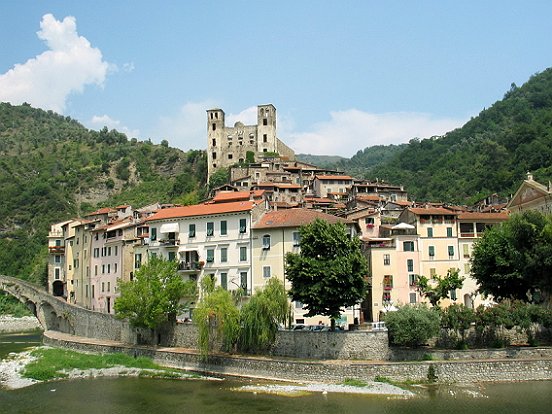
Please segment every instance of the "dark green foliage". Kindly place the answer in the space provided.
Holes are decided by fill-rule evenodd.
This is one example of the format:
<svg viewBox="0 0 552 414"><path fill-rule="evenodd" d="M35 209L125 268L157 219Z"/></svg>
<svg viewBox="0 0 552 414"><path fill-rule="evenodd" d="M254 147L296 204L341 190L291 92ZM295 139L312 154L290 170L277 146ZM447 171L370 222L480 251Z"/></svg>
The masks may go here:
<svg viewBox="0 0 552 414"><path fill-rule="evenodd" d="M43 277L42 264L46 254L46 237L51 224L91 211L100 206L122 204L131 204L136 208L156 201L171 202L193 192L202 199L206 181L206 157L204 151L194 150L187 153L165 146L130 140L123 134L105 127L99 131L88 130L75 120L25 105L13 106L8 103L0 103L0 212L0 273L40 281ZM191 186L176 185L177 178L182 175L190 177ZM90 194L95 195L93 201L87 201Z"/></svg>
<svg viewBox="0 0 552 414"><path fill-rule="evenodd" d="M461 304L453 304L447 308L446 308L441 311L441 327L451 331L456 335L458 348L466 348L466 334L474 322L475 324L475 314L474 310Z"/></svg>
<svg viewBox="0 0 552 414"><path fill-rule="evenodd" d="M496 192L506 196L514 193L527 171L532 171L542 183L552 179L552 67L532 77L524 86L511 88L501 101L482 111L463 126L442 136L423 139L414 138L406 145L391 147L371 147L359 152L348 161L342 161L335 166L353 175L374 179L378 177L392 183L404 185L411 197L419 201L423 200L470 203Z"/></svg>
<svg viewBox="0 0 552 414"><path fill-rule="evenodd" d="M31 315L31 313L26 306L14 297L3 292L0 292L0 315L11 315L15 317L19 317Z"/></svg>
<svg viewBox="0 0 552 414"><path fill-rule="evenodd" d="M437 275L433 276L429 279L422 275L418 277L418 289L421 295L427 298L434 307L443 299L449 298L452 290L462 289L464 278L460 276L457 269L449 269L446 276L442 277Z"/></svg>
<svg viewBox="0 0 552 414"><path fill-rule="evenodd" d="M255 153L252 151L247 151L246 154L246 163L249 164L255 163Z"/></svg>
<svg viewBox="0 0 552 414"><path fill-rule="evenodd" d="M542 214L535 211L528 211L521 214L515 214L507 221L486 231L481 239L475 244L472 260L471 274L477 281L483 294L493 295L498 300L506 298L515 299L537 303L549 299L552 292L552 216Z"/></svg>
<svg viewBox="0 0 552 414"><path fill-rule="evenodd" d="M230 173L229 169L225 168L221 168L217 170L210 176L209 181L209 190L211 191L221 186L230 182Z"/></svg>
<svg viewBox="0 0 552 414"><path fill-rule="evenodd" d="M136 273L133 281L119 282L120 297L116 301L114 306L117 317L128 318L134 326L155 329L164 322L175 321L177 314L184 310L187 306L186 300L191 300L195 295L195 281L184 282L177 271L177 261L166 261L152 256L147 263L141 266Z"/></svg>
<svg viewBox="0 0 552 414"><path fill-rule="evenodd" d="M299 254L290 253L286 254L286 277L292 284L289 294L293 300L302 302L308 312L305 316L324 315L332 318L332 329L336 318L339 318L342 308L355 305L365 296L366 290L365 278L368 273L367 263L360 250L360 242L357 238L353 238L349 235L345 226L340 223L332 224L319 219L300 228L301 240L300 244L301 250Z"/></svg>
<svg viewBox="0 0 552 414"><path fill-rule="evenodd" d="M396 345L415 347L426 344L429 339L437 335L439 331L440 319L438 311L432 308L429 308L422 303L417 305L406 305L401 307L396 311L387 313L385 317L385 322L389 332L390 341Z"/></svg>

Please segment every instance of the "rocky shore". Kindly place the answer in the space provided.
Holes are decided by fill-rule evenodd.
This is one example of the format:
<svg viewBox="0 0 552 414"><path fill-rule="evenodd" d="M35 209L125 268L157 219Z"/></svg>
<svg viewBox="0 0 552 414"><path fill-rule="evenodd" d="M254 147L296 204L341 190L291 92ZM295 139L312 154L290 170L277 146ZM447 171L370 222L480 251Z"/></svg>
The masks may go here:
<svg viewBox="0 0 552 414"><path fill-rule="evenodd" d="M34 316L29 316L21 317L17 318L9 315L0 315L0 333L4 333L25 332L41 329L41 326L38 321Z"/></svg>

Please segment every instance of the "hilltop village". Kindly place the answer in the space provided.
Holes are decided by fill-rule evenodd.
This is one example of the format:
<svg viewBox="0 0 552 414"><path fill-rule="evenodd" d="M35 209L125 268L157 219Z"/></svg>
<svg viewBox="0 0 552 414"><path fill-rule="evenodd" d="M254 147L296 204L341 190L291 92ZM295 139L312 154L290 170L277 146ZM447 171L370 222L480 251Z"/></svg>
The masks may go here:
<svg viewBox="0 0 552 414"><path fill-rule="evenodd" d="M417 288L418 275L446 275L449 269L457 269L465 279L462 289L452 292L443 304L460 303L473 308L487 301L477 293L477 284L470 276L470 259L473 245L486 229L508 219L509 212L536 209L550 213L552 188L536 182L530 174L509 201L493 195L472 206L462 206L439 203L419 203L409 200L407 190L399 185L355 178L338 171L321 168L296 160L294 152L277 137L276 108L272 105L259 105L257 112L257 125L245 125L239 122L232 127L225 126L225 112L218 108L207 111L207 156L209 177L225 168L229 169L231 182L216 189L209 199L199 204L184 206L158 203L138 208L127 205L103 208L80 217L52 225L48 237L48 291L70 303L112 315L118 295L118 280L128 281L148 258L155 256L178 262L178 269L184 279L199 281L208 274L213 277L217 285L229 290L242 289L248 296L272 277L278 278L289 288L284 272L286 253L300 251L300 227L317 219L344 223L352 236L360 238L369 266L367 295L359 305L344 310L338 325L346 326L379 321L382 314L402 304L412 304L424 301ZM322 317L306 318L301 302L292 305L294 324L315 324L326 319ZM180 319L193 318L193 308L185 315L179 315Z"/></svg>

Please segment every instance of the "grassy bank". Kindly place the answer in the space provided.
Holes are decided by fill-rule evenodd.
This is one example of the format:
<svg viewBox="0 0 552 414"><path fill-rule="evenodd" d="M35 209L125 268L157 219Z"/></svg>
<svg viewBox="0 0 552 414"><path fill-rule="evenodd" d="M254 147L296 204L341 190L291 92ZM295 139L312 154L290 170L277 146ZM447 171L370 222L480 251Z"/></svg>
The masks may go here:
<svg viewBox="0 0 552 414"><path fill-rule="evenodd" d="M154 363L151 359L143 357L134 358L125 354L118 353L97 355L98 354L84 354L67 350L51 348L39 348L32 351L31 355L35 358L32 362L28 363L22 373L23 377L43 381L68 377L68 372L72 370L78 370L83 371L95 369L98 370L117 367L131 368L142 370L139 375L144 376L174 378L196 376L176 370L164 368ZM125 370L121 370L121 375L125 374Z"/></svg>

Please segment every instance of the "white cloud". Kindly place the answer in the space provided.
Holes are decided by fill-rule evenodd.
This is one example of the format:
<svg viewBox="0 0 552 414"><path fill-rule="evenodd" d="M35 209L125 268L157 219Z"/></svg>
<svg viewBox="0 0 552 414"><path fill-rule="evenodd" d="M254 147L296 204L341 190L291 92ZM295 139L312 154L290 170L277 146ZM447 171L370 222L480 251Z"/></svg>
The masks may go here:
<svg viewBox="0 0 552 414"><path fill-rule="evenodd" d="M257 106L253 106L249 107L237 114L226 114L225 119L227 126L234 126L236 122L240 122L246 125L257 125Z"/></svg>
<svg viewBox="0 0 552 414"><path fill-rule="evenodd" d="M160 117L154 132L158 142L162 139L166 139L172 147L176 147L186 151L190 149L205 149L207 145L207 117L206 110L217 107L214 101L207 100L200 102L188 102L181 106L177 113L173 115Z"/></svg>
<svg viewBox="0 0 552 414"><path fill-rule="evenodd" d="M338 155L350 157L360 150L373 145L384 145L404 143L415 137L424 138L443 134L462 125L467 119L437 118L429 114L409 112L383 113L379 114L369 113L354 109L331 112L329 121L315 124L310 132L296 132L292 130L288 130L286 135L278 134L296 153L307 153L321 155Z"/></svg>
<svg viewBox="0 0 552 414"><path fill-rule="evenodd" d="M109 129L115 129L120 132L125 133L129 139L132 138L136 138L140 137L140 131L137 129L130 129L122 124L121 121L113 119L109 116L104 114L100 116L96 115L92 117L92 118L88 124L89 128L97 130L101 129L105 126Z"/></svg>
<svg viewBox="0 0 552 414"><path fill-rule="evenodd" d="M90 42L85 38L78 35L75 18L71 16L66 17L61 21L56 20L52 14L45 14L40 24L41 29L37 34L40 39L44 41L49 50L42 53L22 64L17 64L5 74L0 75L0 101L5 101L17 104L27 102L37 107L63 113L69 95L73 93L81 93L86 85L93 84L103 86L110 65L103 58L100 50L91 46Z"/></svg>

